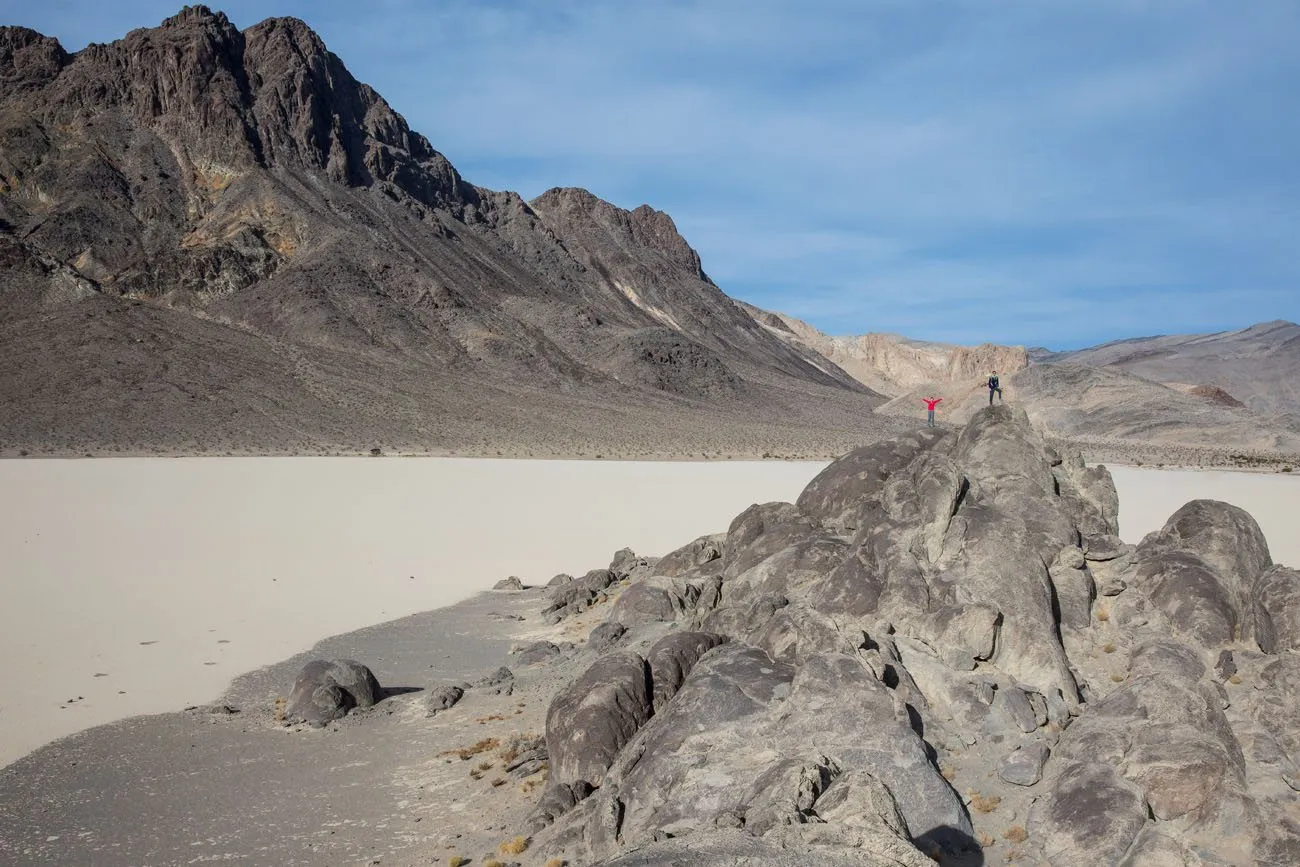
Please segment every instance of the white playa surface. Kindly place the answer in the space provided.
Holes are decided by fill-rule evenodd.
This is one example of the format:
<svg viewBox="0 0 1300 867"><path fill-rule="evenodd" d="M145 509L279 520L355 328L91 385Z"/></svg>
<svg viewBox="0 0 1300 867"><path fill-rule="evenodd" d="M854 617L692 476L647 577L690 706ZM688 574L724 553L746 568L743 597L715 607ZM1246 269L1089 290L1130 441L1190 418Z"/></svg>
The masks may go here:
<svg viewBox="0 0 1300 867"><path fill-rule="evenodd" d="M0 766L65 734L131 715L170 711L216 699L234 676L303 651L322 638L459 601L512 574L540 584L559 571L578 573L605 564L620 546L658 556L704 533L724 531L733 516L755 501L792 500L825 463L536 461L400 458L158 458L149 459L0 461L0 697ZM1300 478L1221 472L1182 472L1112 467L1121 496L1121 535L1132 543L1161 525L1176 508L1194 497L1222 499L1247 509L1261 523L1277 561L1300 565L1300 537L1290 516L1300 512Z"/></svg>
<svg viewBox="0 0 1300 867"><path fill-rule="evenodd" d="M302 458L0 460L0 731L0 767L65 734L132 715L171 711L217 699L234 676L304 651L322 638L458 602L512 574L533 584L607 565L618 547L659 556L705 533L724 531L735 515L754 502L793 500L824 463L535 461L413 458Z"/></svg>
<svg viewBox="0 0 1300 867"><path fill-rule="evenodd" d="M1120 498L1120 536L1127 542L1136 544L1148 533L1161 528L1171 514L1187 502L1196 499L1212 499L1226 502L1244 509L1254 517L1267 539L1274 562L1300 569L1300 525L1296 517L1300 512L1300 475L1292 474L1186 470L1167 470L1114 466L1109 466Z"/></svg>

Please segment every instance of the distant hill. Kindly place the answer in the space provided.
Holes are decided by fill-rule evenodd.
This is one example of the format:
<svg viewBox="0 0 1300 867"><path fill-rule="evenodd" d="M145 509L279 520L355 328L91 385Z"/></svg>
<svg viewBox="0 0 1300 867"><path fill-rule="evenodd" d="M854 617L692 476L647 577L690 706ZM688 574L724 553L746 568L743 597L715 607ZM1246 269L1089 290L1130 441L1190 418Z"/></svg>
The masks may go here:
<svg viewBox="0 0 1300 867"><path fill-rule="evenodd" d="M992 370L1009 373L1025 368L1029 362L1025 348L987 344L971 347L917 340L893 334L871 333L858 336L838 337L827 335L807 323L784 314L767 311L742 302L743 307L759 322L787 342L811 349L873 390L887 396L897 396L923 384L957 382L985 376Z"/></svg>
<svg viewBox="0 0 1300 867"><path fill-rule="evenodd" d="M1033 422L1055 436L1069 439L1126 441L1145 446L1151 445L1300 454L1300 431L1287 418L1257 413L1215 388L1175 388L1139 377L1120 368L1056 362L1034 365L1001 379L1005 400L1023 407ZM925 386L898 397L877 409L880 414L917 418L924 414L921 398L933 393L944 398L939 418L960 425L988 403L988 392L982 380Z"/></svg>
<svg viewBox="0 0 1300 867"><path fill-rule="evenodd" d="M1054 354L1050 360L1118 368L1150 380L1187 388L1200 387L1218 388L1257 412L1300 414L1300 324L1279 320L1255 325L1241 330L1192 335L1170 335L1120 340L1081 350Z"/></svg>

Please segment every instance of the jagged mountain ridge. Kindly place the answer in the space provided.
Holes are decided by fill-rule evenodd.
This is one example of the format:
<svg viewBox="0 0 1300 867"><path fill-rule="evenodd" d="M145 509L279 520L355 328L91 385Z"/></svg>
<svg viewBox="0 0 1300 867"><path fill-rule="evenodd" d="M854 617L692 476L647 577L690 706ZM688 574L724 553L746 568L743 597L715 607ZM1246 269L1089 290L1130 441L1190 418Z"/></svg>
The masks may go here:
<svg viewBox="0 0 1300 867"><path fill-rule="evenodd" d="M846 373L771 336L716 286L668 216L647 206L626 212L580 189L554 189L531 201L471 184L372 89L356 80L304 22L281 17L239 31L223 14L198 6L112 43L69 54L54 40L23 28L0 28L0 259L7 273L0 318L14 333L79 325L78 304L144 303L164 318L183 314L173 333L230 326L306 352L364 353L432 366L423 376L462 376L559 392L594 388L618 402L643 406L647 392L690 402L734 399L759 409L776 394L782 402L827 389L858 411L879 399ZM84 376L62 372L63 358L36 359L74 391ZM27 415L42 413L15 385L4 401ZM103 367L117 366L113 346L96 337ZM132 396L123 392L111 412L133 413ZM182 361L202 381L203 358ZM31 361L9 358L5 373ZM197 382L198 390L219 390L220 384ZM184 356L186 339L172 347Z"/></svg>

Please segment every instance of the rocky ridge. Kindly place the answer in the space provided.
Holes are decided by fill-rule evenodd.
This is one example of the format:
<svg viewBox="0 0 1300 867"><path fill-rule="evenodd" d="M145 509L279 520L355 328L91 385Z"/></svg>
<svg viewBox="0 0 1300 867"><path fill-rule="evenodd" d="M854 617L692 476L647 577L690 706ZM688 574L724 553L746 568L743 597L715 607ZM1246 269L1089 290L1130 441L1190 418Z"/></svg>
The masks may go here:
<svg viewBox="0 0 1300 867"><path fill-rule="evenodd" d="M632 561L553 588L547 616L559 627L611 596L598 654L552 701L545 721L550 777L527 825L535 855L577 864L648 865L704 857L711 863L914 865L933 863L1153 864L1292 863L1300 856L1295 679L1300 665L1300 573L1272 563L1265 540L1250 515L1225 503L1193 500L1135 547L1117 538L1119 504L1108 472L1047 446L1020 410L999 405L979 412L959 431L926 430L854 451L825 469L793 503L757 504L735 518L726 534L699 539L660 560Z"/></svg>

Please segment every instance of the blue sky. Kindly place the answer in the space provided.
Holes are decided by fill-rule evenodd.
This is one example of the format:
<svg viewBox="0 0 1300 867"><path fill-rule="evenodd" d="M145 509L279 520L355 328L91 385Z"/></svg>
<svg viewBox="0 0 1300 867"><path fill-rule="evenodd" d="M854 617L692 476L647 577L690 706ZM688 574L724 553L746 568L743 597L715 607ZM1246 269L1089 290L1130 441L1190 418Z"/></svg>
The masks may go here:
<svg viewBox="0 0 1300 867"><path fill-rule="evenodd" d="M1300 4L1290 0L718 0L632 2L420 0L238 2L213 4L243 28L272 15L296 15L312 25L359 79L371 84L474 183L534 196L553 186L582 186L626 208L646 202L671 214L715 281L735 297L803 318L833 334L892 331L920 338L972 343L986 340L1070 348L1127 336L1221 330L1273 319L1300 319ZM151 0L0 2L0 20L54 34L70 51L157 23L181 5Z"/></svg>

